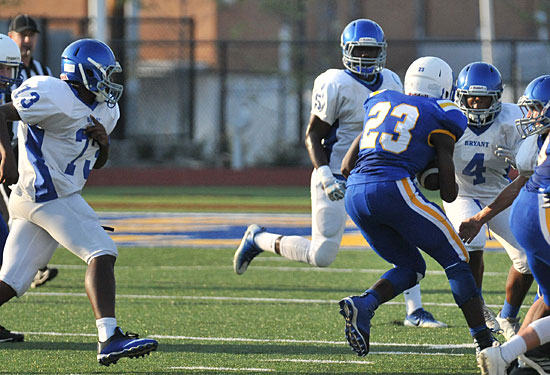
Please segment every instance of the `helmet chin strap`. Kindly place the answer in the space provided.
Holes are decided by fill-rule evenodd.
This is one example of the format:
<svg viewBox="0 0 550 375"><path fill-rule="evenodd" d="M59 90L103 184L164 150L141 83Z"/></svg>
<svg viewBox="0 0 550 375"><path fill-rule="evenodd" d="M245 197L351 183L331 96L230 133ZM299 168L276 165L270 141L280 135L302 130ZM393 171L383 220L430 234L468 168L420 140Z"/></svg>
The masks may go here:
<svg viewBox="0 0 550 375"><path fill-rule="evenodd" d="M78 65L80 73L81 73L82 80L85 88L93 94L94 94L97 102L104 102L105 100L104 96L101 93L93 91L90 90L89 87L88 81L85 74L83 67L81 63L78 64Z"/></svg>

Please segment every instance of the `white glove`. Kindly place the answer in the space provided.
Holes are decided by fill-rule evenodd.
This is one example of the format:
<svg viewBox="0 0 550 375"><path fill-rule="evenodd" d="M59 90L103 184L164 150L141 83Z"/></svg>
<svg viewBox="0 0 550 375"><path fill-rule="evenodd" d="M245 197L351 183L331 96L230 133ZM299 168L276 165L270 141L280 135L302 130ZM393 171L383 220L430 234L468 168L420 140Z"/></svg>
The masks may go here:
<svg viewBox="0 0 550 375"><path fill-rule="evenodd" d="M339 180L335 178L327 164L317 168L317 172L325 193L331 201L336 201L344 198L346 188L345 186L345 182Z"/></svg>
<svg viewBox="0 0 550 375"><path fill-rule="evenodd" d="M497 145L497 147L495 151L494 152L496 156L504 159L513 169L517 169L517 168L514 151L509 148L501 145Z"/></svg>

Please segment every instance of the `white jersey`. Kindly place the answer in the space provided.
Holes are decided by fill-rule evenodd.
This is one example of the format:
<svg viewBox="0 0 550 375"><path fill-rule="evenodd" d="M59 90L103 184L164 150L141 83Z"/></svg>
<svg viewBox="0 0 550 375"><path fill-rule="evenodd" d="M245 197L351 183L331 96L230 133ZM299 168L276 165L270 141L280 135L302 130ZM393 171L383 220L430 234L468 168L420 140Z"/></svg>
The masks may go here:
<svg viewBox="0 0 550 375"><path fill-rule="evenodd" d="M90 117L91 114L104 126L108 134L112 132L120 115L118 105L110 109L105 102L88 106L78 98L74 90L67 82L48 76L34 76L25 81L21 86L12 93L12 102L21 118L18 129L19 165L19 180L12 188L15 193L31 201L44 202L81 191L99 155L99 146L88 138L83 132L86 127L92 124Z"/></svg>
<svg viewBox="0 0 550 375"><path fill-rule="evenodd" d="M481 128L482 132L478 135L469 125L462 137L456 142L454 153L454 159L456 179L459 187L459 196L465 197L482 198L494 197L511 181L507 178L508 164L504 159L495 155L496 146L504 146L512 150L516 154L522 141L514 122L517 119L522 117L522 112L516 104L508 103L502 103L502 108L494 123L487 127Z"/></svg>
<svg viewBox="0 0 550 375"><path fill-rule="evenodd" d="M324 139L324 145L329 161L329 166L334 174L341 175L341 164L344 156L352 142L362 130L365 116L364 109L364 102L372 92L385 89L403 92L403 86L398 75L386 68L380 73L382 80L375 85L368 85L345 70L337 69L329 69L315 79L312 95L312 105L311 114L316 116L321 120L331 125L332 129L328 137Z"/></svg>

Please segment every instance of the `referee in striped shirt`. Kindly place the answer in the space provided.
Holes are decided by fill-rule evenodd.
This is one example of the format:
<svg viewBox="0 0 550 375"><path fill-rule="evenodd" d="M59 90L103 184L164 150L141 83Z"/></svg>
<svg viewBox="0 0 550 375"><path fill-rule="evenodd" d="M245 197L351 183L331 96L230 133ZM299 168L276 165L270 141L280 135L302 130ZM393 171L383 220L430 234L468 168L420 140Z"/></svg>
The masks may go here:
<svg viewBox="0 0 550 375"><path fill-rule="evenodd" d="M39 29L36 20L27 14L20 14L10 22L8 35L19 46L21 53L21 58L23 65L20 73L23 81L33 76L40 75L47 75L52 76L51 69L32 57L38 38ZM30 287L37 287L54 278L59 271L55 268L50 268L46 266L38 271ZM17 158L17 123L14 123L14 128L8 129L12 138L13 150ZM10 190L5 185L4 189L9 196Z"/></svg>

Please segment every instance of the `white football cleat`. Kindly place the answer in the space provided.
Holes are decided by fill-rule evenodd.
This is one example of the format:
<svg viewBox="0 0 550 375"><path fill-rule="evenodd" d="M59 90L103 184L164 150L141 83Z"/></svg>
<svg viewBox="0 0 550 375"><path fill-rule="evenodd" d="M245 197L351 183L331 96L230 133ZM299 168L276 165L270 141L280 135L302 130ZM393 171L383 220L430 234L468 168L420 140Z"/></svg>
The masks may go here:
<svg viewBox="0 0 550 375"><path fill-rule="evenodd" d="M502 358L500 345L494 347L490 347L483 349L477 357L478 367L480 367L482 375L506 375L506 370L509 364Z"/></svg>

